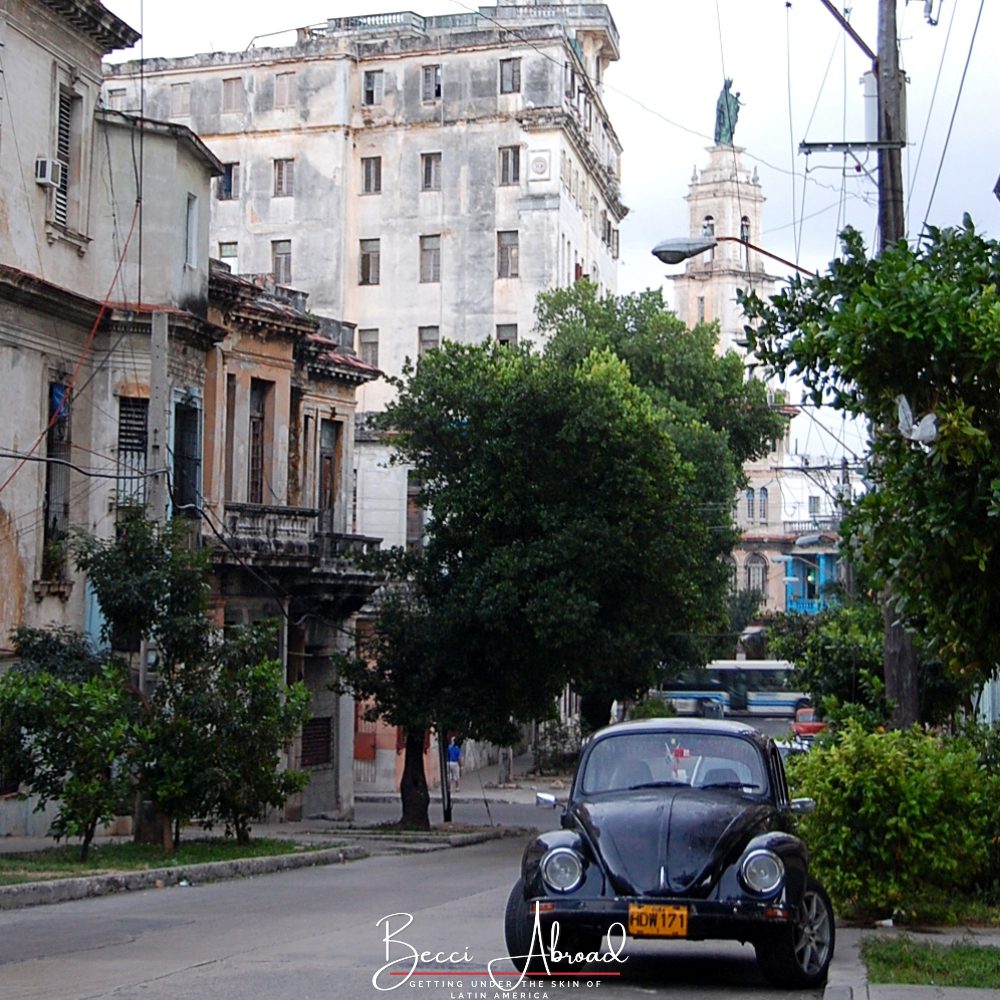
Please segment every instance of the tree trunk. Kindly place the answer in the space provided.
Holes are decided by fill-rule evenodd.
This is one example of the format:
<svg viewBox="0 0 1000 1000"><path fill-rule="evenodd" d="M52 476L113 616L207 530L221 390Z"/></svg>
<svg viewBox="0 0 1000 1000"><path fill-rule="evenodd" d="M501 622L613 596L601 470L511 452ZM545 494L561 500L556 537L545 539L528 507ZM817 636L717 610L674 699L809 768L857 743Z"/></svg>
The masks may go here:
<svg viewBox="0 0 1000 1000"><path fill-rule="evenodd" d="M80 857L81 863L86 863L88 859L90 847L94 837L98 820L96 817L89 823L85 827L81 844Z"/></svg>
<svg viewBox="0 0 1000 1000"><path fill-rule="evenodd" d="M890 722L893 728L900 729L909 727L919 721L919 706L916 655L910 635L897 620L897 615L887 601L883 608L885 627L884 669L887 699L893 704Z"/></svg>
<svg viewBox="0 0 1000 1000"><path fill-rule="evenodd" d="M425 830L430 829L429 814L430 797L424 767L424 729L407 729L403 772L400 787L402 807L401 826L409 828Z"/></svg>

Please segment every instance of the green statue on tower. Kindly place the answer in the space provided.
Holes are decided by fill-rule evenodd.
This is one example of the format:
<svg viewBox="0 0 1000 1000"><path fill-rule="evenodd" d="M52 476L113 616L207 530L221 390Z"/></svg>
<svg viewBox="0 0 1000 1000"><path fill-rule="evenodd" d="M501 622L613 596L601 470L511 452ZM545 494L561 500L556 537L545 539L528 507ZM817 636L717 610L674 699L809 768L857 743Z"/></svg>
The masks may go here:
<svg viewBox="0 0 1000 1000"><path fill-rule="evenodd" d="M717 145L733 145L733 137L741 103L739 99L740 93L731 91L732 79L727 77L718 99L716 107L716 118L714 140Z"/></svg>

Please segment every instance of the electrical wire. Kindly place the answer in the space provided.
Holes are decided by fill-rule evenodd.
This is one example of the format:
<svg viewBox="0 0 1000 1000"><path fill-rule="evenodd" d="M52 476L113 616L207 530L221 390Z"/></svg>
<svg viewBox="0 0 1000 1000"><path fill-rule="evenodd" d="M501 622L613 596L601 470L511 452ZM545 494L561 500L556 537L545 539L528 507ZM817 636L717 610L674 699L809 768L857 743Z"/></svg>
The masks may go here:
<svg viewBox="0 0 1000 1000"><path fill-rule="evenodd" d="M66 398L71 401L75 384L108 308L111 296L124 262L124 258L135 227L138 210L138 202L133 212L130 228L107 294L102 302L76 362L71 376L66 385ZM51 414L46 425L24 457L19 462L0 486L0 495L8 487L38 448L60 416L60 407Z"/></svg>

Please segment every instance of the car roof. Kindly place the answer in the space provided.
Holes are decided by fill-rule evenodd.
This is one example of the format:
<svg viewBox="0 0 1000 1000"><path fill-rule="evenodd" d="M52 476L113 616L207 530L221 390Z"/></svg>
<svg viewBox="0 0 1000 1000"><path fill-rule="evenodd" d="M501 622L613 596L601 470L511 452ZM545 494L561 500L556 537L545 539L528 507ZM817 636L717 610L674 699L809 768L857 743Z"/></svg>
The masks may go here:
<svg viewBox="0 0 1000 1000"><path fill-rule="evenodd" d="M663 717L650 719L632 720L613 724L594 733L590 742L592 743L604 738L629 733L692 733L729 735L752 739L762 747L771 742L770 738L751 725L738 721L695 718Z"/></svg>

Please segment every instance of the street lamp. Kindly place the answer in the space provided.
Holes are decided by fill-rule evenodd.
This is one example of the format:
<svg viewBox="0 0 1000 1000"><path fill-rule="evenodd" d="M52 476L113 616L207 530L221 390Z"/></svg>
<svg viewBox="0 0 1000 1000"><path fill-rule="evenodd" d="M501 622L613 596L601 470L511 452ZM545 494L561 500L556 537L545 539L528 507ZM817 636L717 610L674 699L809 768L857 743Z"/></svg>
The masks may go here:
<svg viewBox="0 0 1000 1000"><path fill-rule="evenodd" d="M811 271L738 237L720 236L700 236L683 238L669 238L662 241L653 248L652 254L665 264L677 264L714 248L720 243L725 242L737 243L748 249L777 261L802 273L815 276L815 272Z"/></svg>

